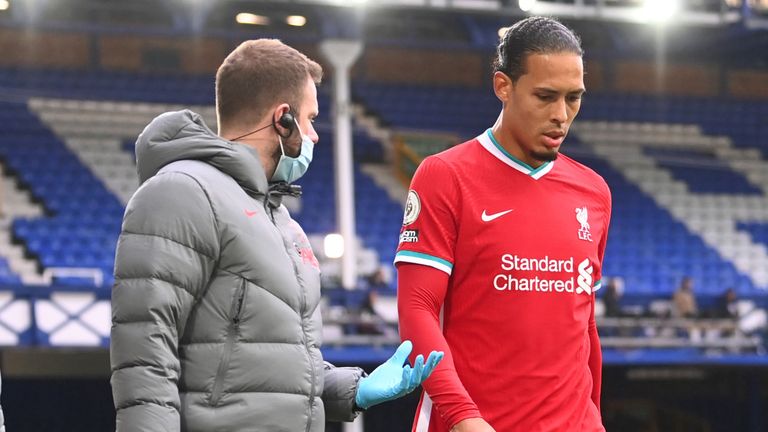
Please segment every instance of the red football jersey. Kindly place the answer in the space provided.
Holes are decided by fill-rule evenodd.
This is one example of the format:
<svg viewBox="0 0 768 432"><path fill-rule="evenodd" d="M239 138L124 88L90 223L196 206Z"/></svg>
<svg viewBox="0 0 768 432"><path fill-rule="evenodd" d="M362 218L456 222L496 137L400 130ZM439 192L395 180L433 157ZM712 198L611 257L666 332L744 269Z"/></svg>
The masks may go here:
<svg viewBox="0 0 768 432"><path fill-rule="evenodd" d="M442 309L442 331L454 360L456 374L483 417L499 432L571 431L588 432L604 431L598 407L591 398L593 382L588 363L590 352L589 325L594 329L594 293L600 288L601 270L610 217L611 199L608 186L596 172L563 155L534 169L510 155L496 141L490 129L477 138L425 159L418 169L411 184L395 263L414 263L432 267L450 275ZM435 405L453 403L431 399L428 394L443 394L442 389L431 387L428 379L414 426L414 431L447 432L448 426Z"/></svg>

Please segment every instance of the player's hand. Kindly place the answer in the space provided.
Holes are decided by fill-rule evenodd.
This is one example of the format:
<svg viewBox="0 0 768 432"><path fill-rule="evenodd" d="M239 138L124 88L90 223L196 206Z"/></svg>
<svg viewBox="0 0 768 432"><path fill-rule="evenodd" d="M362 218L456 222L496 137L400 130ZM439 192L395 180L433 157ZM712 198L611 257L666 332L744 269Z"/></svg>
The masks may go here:
<svg viewBox="0 0 768 432"><path fill-rule="evenodd" d="M366 409L374 405L401 397L411 392L427 379L444 356L443 352L432 351L425 363L423 355L419 354L415 360L413 368L406 362L413 348L411 341L404 341L398 348L392 357L378 367L368 376L360 379L355 401L358 407Z"/></svg>
<svg viewBox="0 0 768 432"><path fill-rule="evenodd" d="M452 427L450 432L495 432L495 429L487 423L484 419L480 418L471 418L460 421Z"/></svg>

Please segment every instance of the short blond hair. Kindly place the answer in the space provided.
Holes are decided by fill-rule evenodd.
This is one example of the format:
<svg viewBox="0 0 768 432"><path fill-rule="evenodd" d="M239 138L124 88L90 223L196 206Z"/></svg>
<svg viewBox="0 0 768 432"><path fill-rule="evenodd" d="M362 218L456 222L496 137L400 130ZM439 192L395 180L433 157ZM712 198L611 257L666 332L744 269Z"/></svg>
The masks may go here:
<svg viewBox="0 0 768 432"><path fill-rule="evenodd" d="M258 39L243 42L225 58L216 75L216 111L220 129L250 123L262 118L273 104L287 102L294 110L298 109L306 84L307 76L311 77L316 84L320 83L323 74L322 67L302 53L276 39Z"/></svg>

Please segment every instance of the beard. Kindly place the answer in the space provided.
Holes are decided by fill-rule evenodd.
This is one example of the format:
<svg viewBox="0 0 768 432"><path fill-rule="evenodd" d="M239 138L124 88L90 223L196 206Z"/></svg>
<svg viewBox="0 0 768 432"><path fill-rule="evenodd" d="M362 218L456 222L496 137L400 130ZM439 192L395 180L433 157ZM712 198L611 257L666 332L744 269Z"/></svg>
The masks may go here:
<svg viewBox="0 0 768 432"><path fill-rule="evenodd" d="M534 159L543 163L553 161L557 159L559 153L559 149L549 149L542 151L532 151L530 155Z"/></svg>

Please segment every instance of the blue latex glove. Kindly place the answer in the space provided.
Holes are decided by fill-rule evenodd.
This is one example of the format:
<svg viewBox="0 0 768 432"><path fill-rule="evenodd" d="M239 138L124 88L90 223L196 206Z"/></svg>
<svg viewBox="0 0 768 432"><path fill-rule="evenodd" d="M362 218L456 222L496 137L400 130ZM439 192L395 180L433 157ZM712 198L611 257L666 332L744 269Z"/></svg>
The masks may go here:
<svg viewBox="0 0 768 432"><path fill-rule="evenodd" d="M413 368L406 362L412 350L412 343L406 339L398 348L392 357L378 367L368 376L360 379L355 401L358 407L365 409L383 402L399 398L411 392L427 379L444 356L443 352L432 351L425 363L423 355L419 354L416 359Z"/></svg>

